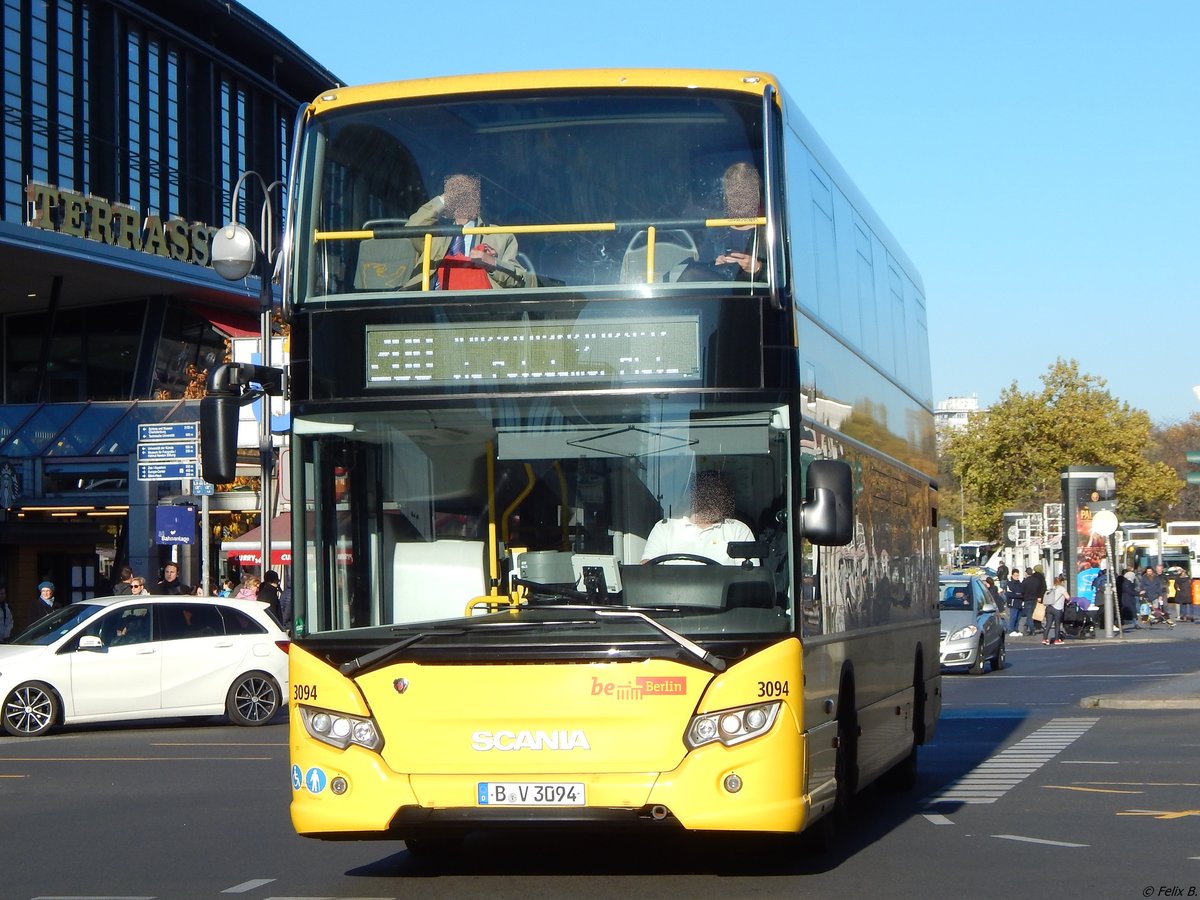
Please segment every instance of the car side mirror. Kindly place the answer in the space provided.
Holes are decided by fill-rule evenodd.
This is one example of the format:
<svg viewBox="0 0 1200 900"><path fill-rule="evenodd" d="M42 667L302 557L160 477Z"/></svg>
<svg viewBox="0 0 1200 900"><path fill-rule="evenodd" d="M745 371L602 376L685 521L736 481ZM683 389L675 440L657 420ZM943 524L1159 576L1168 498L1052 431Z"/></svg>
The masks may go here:
<svg viewBox="0 0 1200 900"><path fill-rule="evenodd" d="M84 635L79 639L78 648L80 651L103 652L105 648L103 641L98 636L90 635Z"/></svg>

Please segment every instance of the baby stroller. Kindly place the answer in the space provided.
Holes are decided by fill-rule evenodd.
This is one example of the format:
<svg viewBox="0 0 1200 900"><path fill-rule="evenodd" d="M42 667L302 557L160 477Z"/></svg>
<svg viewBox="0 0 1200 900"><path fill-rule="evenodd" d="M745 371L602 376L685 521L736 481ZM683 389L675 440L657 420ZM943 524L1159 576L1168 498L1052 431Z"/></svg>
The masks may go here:
<svg viewBox="0 0 1200 900"><path fill-rule="evenodd" d="M1175 628L1175 624L1170 618L1161 604L1157 603L1153 605L1147 602L1142 602L1139 607L1139 620L1144 624L1148 626L1153 626L1157 624L1165 624L1171 628Z"/></svg>
<svg viewBox="0 0 1200 900"><path fill-rule="evenodd" d="M1103 627L1102 610L1098 607L1086 607L1076 598L1070 598L1065 605L1062 617L1062 630L1068 637L1085 639L1095 637L1097 629Z"/></svg>

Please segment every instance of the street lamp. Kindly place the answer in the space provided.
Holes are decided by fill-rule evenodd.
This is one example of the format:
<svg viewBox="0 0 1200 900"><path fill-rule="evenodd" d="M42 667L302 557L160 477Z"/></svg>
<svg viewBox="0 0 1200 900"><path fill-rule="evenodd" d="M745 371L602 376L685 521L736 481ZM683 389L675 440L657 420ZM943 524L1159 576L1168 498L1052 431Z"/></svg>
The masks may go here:
<svg viewBox="0 0 1200 900"><path fill-rule="evenodd" d="M1105 580L1104 619L1105 638L1109 639L1113 638L1114 615L1114 599L1115 579L1118 575L1115 563L1115 546L1111 538L1118 528L1119 522L1115 512L1107 506L1116 506L1116 480L1112 473L1102 473L1096 476L1095 489L1100 502L1105 506L1093 513L1091 525L1093 533L1097 534L1104 538L1106 555L1108 562L1108 576ZM1119 622L1119 611L1114 618Z"/></svg>
<svg viewBox="0 0 1200 900"><path fill-rule="evenodd" d="M284 183L277 180L268 185L257 172L247 171L240 176L233 190L230 209L230 223L218 230L212 239L211 256L214 269L226 280L237 281L246 278L257 264L260 289L261 366L268 369L271 365L272 311L273 305L272 276L276 252L274 217L270 201L270 192ZM263 394L259 427L260 483L262 510L260 531L261 537L261 565L264 573L270 568L271 552L271 518L273 502L272 480L273 474L273 450L270 423L270 396ZM250 176L257 180L263 194L257 243L249 229L237 222L238 199L243 185Z"/></svg>

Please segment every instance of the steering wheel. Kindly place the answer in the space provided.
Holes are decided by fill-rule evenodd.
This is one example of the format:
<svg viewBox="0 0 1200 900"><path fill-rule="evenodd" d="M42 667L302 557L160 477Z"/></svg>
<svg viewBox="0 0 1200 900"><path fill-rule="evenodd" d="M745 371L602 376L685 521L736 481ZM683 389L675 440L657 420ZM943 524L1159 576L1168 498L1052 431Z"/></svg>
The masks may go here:
<svg viewBox="0 0 1200 900"><path fill-rule="evenodd" d="M686 553L668 553L656 557L646 561L647 565L659 565L671 561L689 561L711 566L718 566L723 565L719 562L707 557L696 554Z"/></svg>

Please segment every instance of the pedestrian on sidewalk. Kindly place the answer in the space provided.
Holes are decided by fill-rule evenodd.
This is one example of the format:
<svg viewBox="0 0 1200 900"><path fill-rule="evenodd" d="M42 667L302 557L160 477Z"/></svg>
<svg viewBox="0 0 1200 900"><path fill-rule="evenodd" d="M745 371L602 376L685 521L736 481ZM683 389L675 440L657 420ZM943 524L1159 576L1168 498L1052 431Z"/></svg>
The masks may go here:
<svg viewBox="0 0 1200 900"><path fill-rule="evenodd" d="M1047 590L1047 586L1042 567L1039 565L1033 568L1027 568L1022 585L1023 605L1023 611L1026 622L1026 636L1032 636L1036 630L1036 623L1031 619L1037 603L1043 601Z"/></svg>
<svg viewBox="0 0 1200 900"><path fill-rule="evenodd" d="M1062 644L1061 625L1063 612L1068 598L1064 575L1060 574L1054 577L1054 584L1046 594L1044 600L1043 645ZM1054 633L1053 640L1051 636L1052 629Z"/></svg>
<svg viewBox="0 0 1200 900"><path fill-rule="evenodd" d="M1132 565L1127 565L1118 583L1118 592L1119 622L1115 623L1114 630L1120 630L1120 626L1124 621L1131 620L1137 628L1137 614L1140 586L1138 577Z"/></svg>
<svg viewBox="0 0 1200 900"><path fill-rule="evenodd" d="M1009 575L1007 583L1007 591L1008 607L1010 611L1009 628L1010 636L1017 637L1022 635L1019 625L1023 609L1023 590L1019 568L1014 566Z"/></svg>

